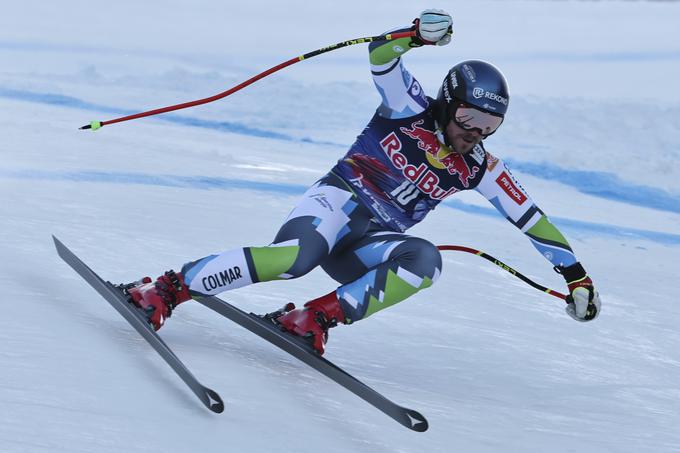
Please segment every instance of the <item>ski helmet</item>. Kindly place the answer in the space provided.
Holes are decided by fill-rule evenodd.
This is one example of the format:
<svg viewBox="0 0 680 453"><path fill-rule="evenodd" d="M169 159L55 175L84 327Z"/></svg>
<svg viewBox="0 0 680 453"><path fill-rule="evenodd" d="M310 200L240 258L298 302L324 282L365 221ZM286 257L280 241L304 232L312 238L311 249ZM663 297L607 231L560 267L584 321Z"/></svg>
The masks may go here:
<svg viewBox="0 0 680 453"><path fill-rule="evenodd" d="M503 119L509 105L509 96L507 83L502 73L492 64L478 60L469 60L459 63L450 69L442 84L438 94L436 106L436 118L440 128L444 130L449 121L455 118L455 111L462 104L492 115ZM495 128L485 135L491 135L501 123L497 123Z"/></svg>

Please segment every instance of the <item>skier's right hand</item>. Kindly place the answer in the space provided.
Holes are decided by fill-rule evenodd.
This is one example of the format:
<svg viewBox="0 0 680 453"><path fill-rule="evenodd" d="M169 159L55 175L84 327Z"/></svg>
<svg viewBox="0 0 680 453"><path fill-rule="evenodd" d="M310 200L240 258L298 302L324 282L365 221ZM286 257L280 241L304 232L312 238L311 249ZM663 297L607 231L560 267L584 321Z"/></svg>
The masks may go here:
<svg viewBox="0 0 680 453"><path fill-rule="evenodd" d="M601 302L598 291L596 290L592 281L581 264L578 262L568 267L557 267L556 270L565 278L569 290L569 294L566 298L567 305L566 310L567 314L575 320L582 322L590 321L596 318L599 314L601 306Z"/></svg>
<svg viewBox="0 0 680 453"><path fill-rule="evenodd" d="M416 37L424 44L443 46L450 42L452 34L452 18L448 13L442 10L434 9L427 9L420 14L419 18L414 21L416 32Z"/></svg>
<svg viewBox="0 0 680 453"><path fill-rule="evenodd" d="M591 321L599 315L601 302L598 291L594 287L590 278L586 276L583 280L569 283L570 295L567 296L567 304L566 311L569 316L578 321L583 322Z"/></svg>

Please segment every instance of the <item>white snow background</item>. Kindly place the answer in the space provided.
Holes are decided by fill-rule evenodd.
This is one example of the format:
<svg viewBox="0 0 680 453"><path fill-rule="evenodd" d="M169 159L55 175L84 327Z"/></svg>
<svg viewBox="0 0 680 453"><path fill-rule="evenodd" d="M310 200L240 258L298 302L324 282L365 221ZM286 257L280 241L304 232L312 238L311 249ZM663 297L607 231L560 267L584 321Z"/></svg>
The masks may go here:
<svg viewBox="0 0 680 453"><path fill-rule="evenodd" d="M0 395L0 452L423 452L680 452L680 308L677 287L680 258L680 31L680 4L673 2L486 1L437 3L376 1L306 2L178 0L94 2L4 1L0 15ZM595 323L576 323L563 312L563 302L533 289L477 256L446 252L442 276L435 286L362 322L332 330L327 357L396 402L424 413L431 425L426 434L409 431L347 391L242 328L193 302L180 306L160 334L201 381L221 394L228 406L221 416L207 411L165 363L118 314L57 257L50 235L54 233L107 280L131 281L228 248L268 244L300 193L333 165L371 117L380 99L370 79L365 44L341 49L289 67L219 102L158 117L107 126L96 132L76 130L82 124L213 95L285 60L324 46L406 25L425 7L445 8L453 14L455 34L451 46L414 49L403 61L432 96L449 67L465 58L491 60L506 73L513 97L503 128L486 142L488 150L508 160L532 197L564 232L599 288L604 308ZM561 293L566 285L523 236L474 192L444 203L412 232L439 244L453 243L481 249ZM322 271L297 280L256 285L221 295L247 311L264 312L326 293L336 285Z"/></svg>

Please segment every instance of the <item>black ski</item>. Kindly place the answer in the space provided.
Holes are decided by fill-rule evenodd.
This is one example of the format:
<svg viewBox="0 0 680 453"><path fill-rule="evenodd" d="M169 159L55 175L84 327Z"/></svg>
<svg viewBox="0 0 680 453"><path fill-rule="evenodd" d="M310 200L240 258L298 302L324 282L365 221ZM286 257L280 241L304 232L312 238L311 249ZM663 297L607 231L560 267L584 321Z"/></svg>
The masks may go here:
<svg viewBox="0 0 680 453"><path fill-rule="evenodd" d="M197 301L254 333L295 357L347 389L409 429L420 432L428 430L428 422L419 412L402 407L393 402L358 380L314 351L308 343L297 337L282 331L269 320L252 313L249 314L216 297L194 297Z"/></svg>
<svg viewBox="0 0 680 453"><path fill-rule="evenodd" d="M214 391L202 385L186 367L167 345L149 325L139 312L130 304L120 290L110 283L103 280L53 235L54 242L59 256L68 264L88 283L117 310L160 355L189 387L209 410L218 413L224 412L224 404L220 396Z"/></svg>

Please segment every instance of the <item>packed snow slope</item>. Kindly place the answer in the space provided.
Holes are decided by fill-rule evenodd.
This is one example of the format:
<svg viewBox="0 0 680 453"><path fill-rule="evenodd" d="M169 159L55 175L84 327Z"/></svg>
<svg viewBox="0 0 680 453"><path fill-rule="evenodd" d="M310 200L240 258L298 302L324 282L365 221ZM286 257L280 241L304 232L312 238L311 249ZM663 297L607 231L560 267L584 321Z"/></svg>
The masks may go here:
<svg viewBox="0 0 680 453"><path fill-rule="evenodd" d="M3 296L0 324L0 452L320 452L680 452L680 307L676 290L680 257L680 94L674 82L680 79L680 4L673 2L554 2L520 1L427 3L421 2L214 2L209 0L107 3L22 1L4 5L0 20L0 286ZM494 62L506 73L512 92L511 109L501 130L486 142L488 150L505 158L538 204L564 232L601 291L603 311L595 323L576 323L563 312L563 302L534 290L492 264L471 255L446 253L442 277L431 289L359 323L332 330L327 357L391 399L424 413L431 425L425 434L410 432L342 388L243 329L196 304L183 304L159 333L204 384L220 392L228 407L221 416L208 412L136 332L56 256L50 234L55 234L105 278L118 283L157 274L190 260L233 247L267 244L301 193L333 165L370 118L380 99L369 77L366 46L354 46L299 63L221 101L159 117L108 126L94 133L76 130L85 123L213 95L287 59L335 42L379 33L407 23L426 7L446 8L454 15L455 35L451 46L413 50L403 61L432 95L448 68L461 59L480 58ZM565 291L564 283L524 237L473 192L445 203L411 232L435 243L478 247L553 289ZM336 285L319 270L297 280L260 284L222 295L243 309L261 313L323 294Z"/></svg>

